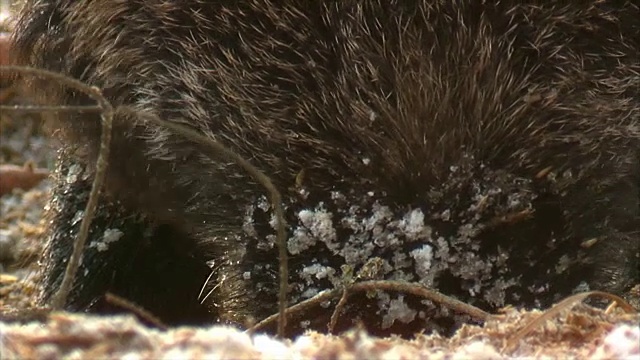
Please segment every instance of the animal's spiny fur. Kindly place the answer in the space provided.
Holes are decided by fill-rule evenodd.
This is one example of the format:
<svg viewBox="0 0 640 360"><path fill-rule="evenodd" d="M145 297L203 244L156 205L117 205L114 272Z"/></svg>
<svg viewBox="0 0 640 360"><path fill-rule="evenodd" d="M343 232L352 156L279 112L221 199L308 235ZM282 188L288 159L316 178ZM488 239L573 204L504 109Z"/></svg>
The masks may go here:
<svg viewBox="0 0 640 360"><path fill-rule="evenodd" d="M151 0L31 0L23 10L14 41L21 63L59 71L100 87L115 106L126 105L189 126L225 144L268 174L284 194L290 235L292 302L301 300L324 287L340 285L340 265L346 262L357 272L365 264L379 264L373 276L421 282L489 310L505 304L547 305L581 285L621 293L636 282L640 225L640 12L635 1L588 1L566 5L547 1L342 1L338 2ZM98 214L69 308L99 307L99 300L107 289L124 296L171 322L214 319L244 324L250 316L258 320L275 311L277 255L273 247L269 207L261 205L263 190L235 165L206 157L202 148L167 130L126 117L116 119L108 179ZM47 254L43 259L43 303L57 287L77 226L73 219L83 207L101 132L97 118L61 117L56 124L65 140L52 202ZM435 309L412 299L405 310L404 298L380 293L372 300L361 299L350 305L372 330L380 332L433 327ZM88 103L82 95L43 85L49 101ZM330 310L322 309L308 315L314 326L323 328ZM104 250L99 244L105 232L121 236ZM385 327L404 316L414 327ZM204 294L206 310L199 305L198 292L205 281ZM508 220L515 213L530 216Z"/></svg>

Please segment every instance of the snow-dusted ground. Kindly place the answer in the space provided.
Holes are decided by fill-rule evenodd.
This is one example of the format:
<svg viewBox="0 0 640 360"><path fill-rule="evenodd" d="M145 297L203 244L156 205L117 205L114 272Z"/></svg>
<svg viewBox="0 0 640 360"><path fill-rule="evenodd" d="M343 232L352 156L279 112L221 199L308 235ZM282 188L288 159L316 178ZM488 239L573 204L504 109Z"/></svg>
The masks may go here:
<svg viewBox="0 0 640 360"><path fill-rule="evenodd" d="M136 359L393 359L509 359L517 358L538 359L640 359L640 329L637 324L638 315L611 314L581 306L565 317L550 321L523 339L515 349L504 350L504 346L511 335L525 323L538 316L540 312L510 312L499 319L491 320L484 327L464 326L453 338L419 335L413 341L394 338L376 338L356 330L336 337L310 332L293 340L281 341L264 334L248 334L229 327L215 326L204 328L183 327L162 331L146 327L130 316L101 317L60 313L51 315L47 323L12 324L0 323L0 359L87 359L91 358Z"/></svg>

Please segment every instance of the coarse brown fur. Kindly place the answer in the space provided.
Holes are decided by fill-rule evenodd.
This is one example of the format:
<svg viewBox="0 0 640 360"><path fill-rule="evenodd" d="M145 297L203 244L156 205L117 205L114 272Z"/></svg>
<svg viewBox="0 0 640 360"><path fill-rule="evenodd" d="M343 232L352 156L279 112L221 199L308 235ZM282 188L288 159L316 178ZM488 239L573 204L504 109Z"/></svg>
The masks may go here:
<svg viewBox="0 0 640 360"><path fill-rule="evenodd" d="M340 264L348 263L356 272L374 257L383 259L379 277L417 281L489 310L508 304L545 306L580 287L623 293L638 280L637 262L640 231L640 11L636 2L599 0L567 4L547 1L385 1L295 2L291 1L109 0L94 1L30 0L21 15L14 42L21 63L65 73L102 89L114 106L127 105L191 127L226 145L264 171L284 194L290 235L292 303L340 281ZM277 257L271 239L270 210L259 200L264 191L234 164L205 156L202 148L168 130L122 116L116 122L106 186L81 272L68 308L96 307L105 291L114 291L172 322L219 320L243 324L250 318L259 320L275 311ZM81 214L97 151L100 132L98 116L61 116L56 125L65 140L53 197L47 253L43 259L44 303L57 286ZM352 303L352 317L364 320L370 330L398 332L406 328L390 308L403 305L404 296L377 294L378 299ZM41 84L49 102L88 104L83 95ZM410 300L407 322L419 323L412 330L428 328L430 305ZM96 250L106 230L115 230L120 238L105 251Z"/></svg>

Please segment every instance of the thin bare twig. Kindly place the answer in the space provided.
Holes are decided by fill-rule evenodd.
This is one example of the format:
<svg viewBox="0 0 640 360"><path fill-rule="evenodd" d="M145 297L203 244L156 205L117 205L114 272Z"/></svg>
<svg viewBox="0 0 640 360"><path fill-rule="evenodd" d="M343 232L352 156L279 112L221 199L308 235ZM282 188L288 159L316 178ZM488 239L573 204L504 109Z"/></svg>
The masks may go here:
<svg viewBox="0 0 640 360"><path fill-rule="evenodd" d="M61 105L49 105L51 106L43 105L0 105L0 111L10 111L26 113L34 113L49 112L58 113L63 112L84 113L88 112L97 113L102 111L102 107L94 105L75 105L71 106Z"/></svg>
<svg viewBox="0 0 640 360"><path fill-rule="evenodd" d="M418 283L410 283L402 281L380 280L373 280L354 283L349 288L349 293L364 291L380 290L401 292L410 294L425 298L457 312L467 314L474 318L483 321L485 321L492 315L484 311L471 305L466 304L458 300L429 289ZM290 307L286 311L287 315L294 314L318 305L325 301L341 296L343 292L343 288L338 288L321 292L315 296ZM261 321L249 330L255 331L260 329L273 322L278 316L278 314L274 314Z"/></svg>
<svg viewBox="0 0 640 360"><path fill-rule="evenodd" d="M339 317L343 310L346 305L350 292L350 288L346 286L343 290L342 295L331 316L330 321L328 325L328 329L329 333L333 333Z"/></svg>
<svg viewBox="0 0 640 360"><path fill-rule="evenodd" d="M127 310L150 323L163 330L167 330L169 328L161 320L150 312L138 305L126 299L112 293L108 292L105 295L105 300L109 303Z"/></svg>
<svg viewBox="0 0 640 360"><path fill-rule="evenodd" d="M109 157L114 109L110 103L102 94L101 90L94 86L90 86L80 81L60 73L35 68L19 66L0 66L0 73L7 72L46 78L85 94L94 100L102 110L100 114L102 125L101 141L94 178L77 237L74 243L73 250L65 271L63 279L58 290L51 299L51 308L56 309L63 309L73 285L80 263L86 241L88 237L89 228L97 207L99 193L104 183Z"/></svg>

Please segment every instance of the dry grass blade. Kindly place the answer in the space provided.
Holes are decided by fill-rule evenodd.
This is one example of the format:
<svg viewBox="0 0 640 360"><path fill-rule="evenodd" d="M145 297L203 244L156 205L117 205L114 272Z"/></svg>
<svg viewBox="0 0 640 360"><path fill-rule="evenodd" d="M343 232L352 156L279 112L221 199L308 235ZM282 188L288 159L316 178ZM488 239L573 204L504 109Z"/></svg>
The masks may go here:
<svg viewBox="0 0 640 360"><path fill-rule="evenodd" d="M582 302L587 298L593 296L597 296L605 298L615 302L625 311L631 313L637 311L623 299L615 295L599 291L591 291L570 296L546 311L540 316L528 323L508 340L502 352L510 351L530 332L535 328L543 325L546 321L551 319L559 314L563 311L571 308L575 305Z"/></svg>
<svg viewBox="0 0 640 360"><path fill-rule="evenodd" d="M55 309L61 309L64 305L72 287L80 262L89 231L90 224L94 217L98 201L98 196L104 182L108 164L114 111L112 106L99 89L62 74L45 70L20 66L0 66L0 74L9 73L27 75L46 78L83 93L96 101L101 110L100 113L102 125L101 141L94 178L77 237L74 243L73 251L66 268L63 279L59 288L52 298L51 307Z"/></svg>

